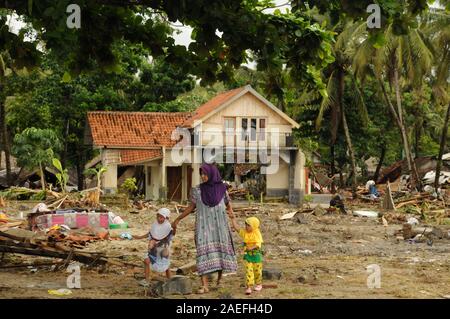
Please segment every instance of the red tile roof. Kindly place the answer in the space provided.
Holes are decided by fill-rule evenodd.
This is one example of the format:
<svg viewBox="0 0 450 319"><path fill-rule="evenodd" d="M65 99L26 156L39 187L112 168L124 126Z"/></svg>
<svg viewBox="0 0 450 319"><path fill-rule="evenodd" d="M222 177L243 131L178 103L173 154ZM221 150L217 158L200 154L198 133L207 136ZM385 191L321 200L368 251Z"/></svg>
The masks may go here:
<svg viewBox="0 0 450 319"><path fill-rule="evenodd" d="M182 126L187 127L192 127L195 121L202 119L206 115L222 105L238 94L243 91L247 87L242 87L224 92L216 96L204 104L200 106L195 110L193 115L184 122Z"/></svg>
<svg viewBox="0 0 450 319"><path fill-rule="evenodd" d="M158 158L162 157L162 151L157 149L153 150L135 150L125 149L127 150L122 150L120 151L121 155L121 164L124 165L131 165Z"/></svg>
<svg viewBox="0 0 450 319"><path fill-rule="evenodd" d="M97 111L95 112L88 112L88 121L90 128L94 145L99 146L131 148L136 147L153 147L157 148L162 146L171 147L177 143L171 139L172 132L190 117L192 113L184 113L180 112L176 113L150 112L125 112Z"/></svg>

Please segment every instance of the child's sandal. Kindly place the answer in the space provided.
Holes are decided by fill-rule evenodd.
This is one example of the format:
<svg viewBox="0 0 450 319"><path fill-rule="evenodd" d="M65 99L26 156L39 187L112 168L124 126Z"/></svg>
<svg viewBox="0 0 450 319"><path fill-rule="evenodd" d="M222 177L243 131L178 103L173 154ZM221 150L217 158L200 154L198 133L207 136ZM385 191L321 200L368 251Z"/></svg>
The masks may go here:
<svg viewBox="0 0 450 319"><path fill-rule="evenodd" d="M258 292L262 290L263 287L260 283L259 285L257 285L253 288L255 289L253 290Z"/></svg>

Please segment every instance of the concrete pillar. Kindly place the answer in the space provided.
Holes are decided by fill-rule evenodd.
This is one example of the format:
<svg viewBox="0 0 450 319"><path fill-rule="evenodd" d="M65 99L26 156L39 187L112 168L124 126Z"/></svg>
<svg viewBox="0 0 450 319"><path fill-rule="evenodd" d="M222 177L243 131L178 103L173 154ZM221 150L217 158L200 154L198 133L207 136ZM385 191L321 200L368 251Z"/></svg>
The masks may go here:
<svg viewBox="0 0 450 319"><path fill-rule="evenodd" d="M302 161L301 156L301 152L298 150L290 150L289 174L289 203L296 205L300 205L302 200L302 196L301 192L302 186L302 176L304 175Z"/></svg>
<svg viewBox="0 0 450 319"><path fill-rule="evenodd" d="M146 165L144 166L145 180L144 184L145 186L145 199L147 200L151 199L151 183L149 183L149 178L152 177L151 174L151 167L150 167Z"/></svg>
<svg viewBox="0 0 450 319"><path fill-rule="evenodd" d="M168 194L167 185L166 166L166 150L164 145L162 148L162 158L161 162L160 179L159 198L159 199L164 200L168 199L167 198L167 192Z"/></svg>
<svg viewBox="0 0 450 319"><path fill-rule="evenodd" d="M192 152L192 167L193 171L192 172L192 187L194 187L200 184L200 178L199 171L202 161L202 155L201 148L193 147Z"/></svg>
<svg viewBox="0 0 450 319"><path fill-rule="evenodd" d="M117 192L117 164L108 164L107 167L107 171L103 174L102 179L102 189L104 190L105 194L113 194Z"/></svg>
<svg viewBox="0 0 450 319"><path fill-rule="evenodd" d="M118 152L111 150L105 149L101 149L101 155L102 165L107 168L106 172L102 174L101 181L101 189L104 190L105 194L113 194L117 192L117 165L119 161L118 156Z"/></svg>
<svg viewBox="0 0 450 319"><path fill-rule="evenodd" d="M182 166L182 186L181 184L182 190L182 195L181 199L182 201L187 200L187 165L183 163Z"/></svg>
<svg viewBox="0 0 450 319"><path fill-rule="evenodd" d="M241 183L241 176L237 174L235 174L235 180L236 186L240 185Z"/></svg>
<svg viewBox="0 0 450 319"><path fill-rule="evenodd" d="M158 162L158 165L152 166L151 167L151 171L152 179L150 188L151 190L150 195L151 193L151 199L155 200L159 198L159 191L161 183L161 167Z"/></svg>

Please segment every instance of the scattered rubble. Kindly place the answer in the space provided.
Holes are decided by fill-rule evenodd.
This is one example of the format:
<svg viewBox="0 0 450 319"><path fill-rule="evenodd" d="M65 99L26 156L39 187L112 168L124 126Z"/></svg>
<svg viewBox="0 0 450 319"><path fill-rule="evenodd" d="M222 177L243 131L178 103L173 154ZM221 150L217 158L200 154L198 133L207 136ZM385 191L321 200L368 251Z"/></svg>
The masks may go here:
<svg viewBox="0 0 450 319"><path fill-rule="evenodd" d="M158 296L178 295L182 295L191 294L193 289L192 281L189 277L177 275L165 281L158 281L153 287L149 288L152 293Z"/></svg>
<svg viewBox="0 0 450 319"><path fill-rule="evenodd" d="M268 280L277 280L281 279L282 275L282 271L280 269L272 268L268 267L270 268L265 267L267 268L263 268L263 279Z"/></svg>

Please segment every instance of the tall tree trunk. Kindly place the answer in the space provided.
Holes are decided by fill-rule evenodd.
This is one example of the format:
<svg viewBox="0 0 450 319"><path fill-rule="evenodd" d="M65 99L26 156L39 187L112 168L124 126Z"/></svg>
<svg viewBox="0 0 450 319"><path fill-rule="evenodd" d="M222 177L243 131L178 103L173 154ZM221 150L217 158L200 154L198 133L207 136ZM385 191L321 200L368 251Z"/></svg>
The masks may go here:
<svg viewBox="0 0 450 319"><path fill-rule="evenodd" d="M330 168L331 177L333 178L336 173L335 162L335 145L332 143L330 146L330 153L331 157ZM336 193L336 184L334 180L334 178L331 184L331 193Z"/></svg>
<svg viewBox="0 0 450 319"><path fill-rule="evenodd" d="M65 129L63 139L64 137L64 147L61 159L61 163L63 168L67 167L66 166L67 156L68 148L68 144L69 126L69 120L67 117L66 122L66 127Z"/></svg>
<svg viewBox="0 0 450 319"><path fill-rule="evenodd" d="M383 81L379 77L378 81L383 93L383 95L389 107L390 112L394 119L401 134L402 141L405 154L410 175L412 175L411 172L413 172L413 167L415 167L415 162L412 160L410 151L409 144L406 132L406 130L397 113L386 91ZM411 178L412 181L415 178Z"/></svg>
<svg viewBox="0 0 450 319"><path fill-rule="evenodd" d="M378 180L380 171L383 164L386 153L386 148L384 144L381 149L381 152L379 161L377 165L376 170L374 174L373 179L376 182Z"/></svg>
<svg viewBox="0 0 450 319"><path fill-rule="evenodd" d="M80 191L84 189L84 183L85 179L84 172L84 167L86 163L84 151L84 149L82 146L81 149L78 150L76 167L77 169L77 178L78 190Z"/></svg>
<svg viewBox="0 0 450 319"><path fill-rule="evenodd" d="M421 134L422 127L423 123L416 123L415 128L415 143L414 152L415 150L414 158L420 157L419 156L419 146Z"/></svg>
<svg viewBox="0 0 450 319"><path fill-rule="evenodd" d="M447 110L443 128L442 131L440 145L439 153L437 161L436 170L436 175L435 179L434 186L436 190L439 188L439 177L441 170L442 162L442 158L444 151L446 143L447 136L448 126L450 115L450 101Z"/></svg>
<svg viewBox="0 0 450 319"><path fill-rule="evenodd" d="M12 185L11 174L11 163L10 159L11 155L10 152L10 148L8 136L8 132L6 122L6 116L4 100L0 101L0 122L1 128L2 142L4 149L5 155L6 177L7 185L10 186Z"/></svg>
<svg viewBox="0 0 450 319"><path fill-rule="evenodd" d="M45 191L46 187L45 189L45 179L44 170L42 166L42 163L39 164L39 165L41 181L41 186L43 191Z"/></svg>
<svg viewBox="0 0 450 319"><path fill-rule="evenodd" d="M346 142L348 149L350 157L351 165L353 174L352 175L352 193L353 199L357 197L356 189L357 191L356 167L356 162L353 148L350 135L346 117L345 112L345 108L343 103L344 85L345 87L344 78L344 72L341 68L338 73L338 77L339 85L337 95L338 93L338 99L342 118L342 122L345 135Z"/></svg>
<svg viewBox="0 0 450 319"><path fill-rule="evenodd" d="M408 138L405 127L403 119L403 110L401 102L400 87L399 81L398 70L396 66L394 69L394 82L396 97L399 120L401 124L402 135L404 135L405 142L405 152L409 158L410 162L411 189L415 189L416 185L420 192L422 188L421 183L416 166L415 161L412 155L411 148L409 147Z"/></svg>

